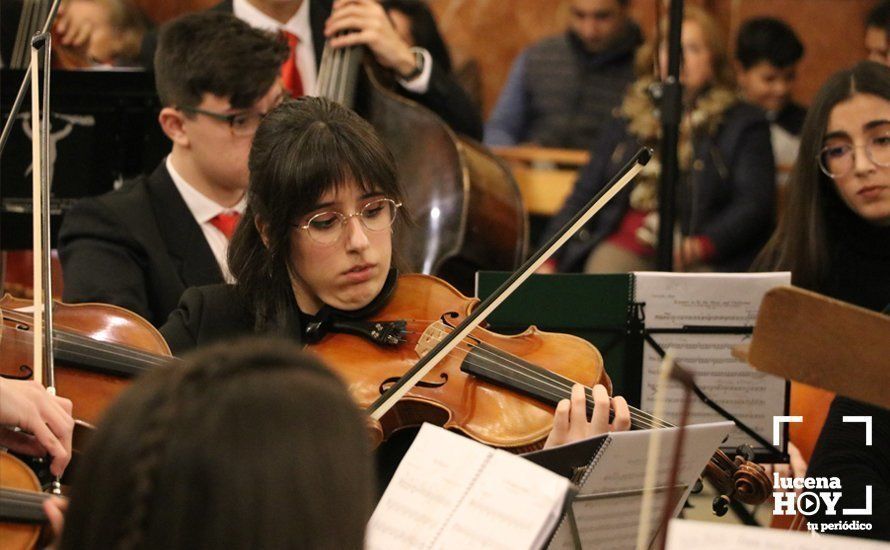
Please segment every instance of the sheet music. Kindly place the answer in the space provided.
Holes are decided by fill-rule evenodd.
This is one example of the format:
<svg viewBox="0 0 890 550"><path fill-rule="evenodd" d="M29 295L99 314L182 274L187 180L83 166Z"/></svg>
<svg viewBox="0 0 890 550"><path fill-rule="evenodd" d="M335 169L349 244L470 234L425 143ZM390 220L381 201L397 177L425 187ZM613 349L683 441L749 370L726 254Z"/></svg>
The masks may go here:
<svg viewBox="0 0 890 550"><path fill-rule="evenodd" d="M682 328L686 325L723 326L754 326L760 302L767 291L774 287L791 284L790 272L760 273L701 273L634 272L636 301L646 303L646 328Z"/></svg>
<svg viewBox="0 0 890 550"><path fill-rule="evenodd" d="M425 546L457 505L491 454L491 450L467 438L424 424L402 461L374 512L369 523L366 538L366 549L419 548Z"/></svg>
<svg viewBox="0 0 890 550"><path fill-rule="evenodd" d="M497 450L486 466L484 473L466 496L463 504L444 528L435 548L487 548L509 550L520 548L540 548L550 535L562 515L564 502L569 485L568 480L547 470L506 452Z"/></svg>
<svg viewBox="0 0 890 550"><path fill-rule="evenodd" d="M676 329L687 327L753 327L763 295L771 288L790 284L790 273L724 274L692 274L639 272L635 274L635 300L645 303L645 324L647 330ZM749 334L652 334L653 338L663 350L674 348L677 362L696 374L696 382L709 397L736 416L768 441L772 441L772 417L785 414L786 383L783 379L756 371L746 363L731 356L732 347L750 340ZM648 341L644 345L641 408L648 411L653 407L659 369L662 358ZM672 382L667 391L665 421L679 422L683 392L680 384ZM697 423L722 420L721 416L693 396L688 423ZM764 448L740 430L734 429L723 448L733 448L746 442L756 449Z"/></svg>
<svg viewBox="0 0 890 550"><path fill-rule="evenodd" d="M890 545L884 542L832 535L817 535L811 533L728 524L724 522L718 523L675 519L670 522L666 544L666 550L685 550L691 548L706 548L715 546L715 541L719 541L720 550L849 550L853 548L860 550L886 550Z"/></svg>
<svg viewBox="0 0 890 550"><path fill-rule="evenodd" d="M582 548L586 550L590 549L603 550L631 550L635 548L642 501L642 493L637 492L629 494L586 501L575 501L572 507ZM658 525L662 518L667 501L668 491L662 490L657 493L649 526L647 540L652 540L655 536ZM549 549L574 550L575 546L572 533L567 523L562 523L550 544ZM676 489L673 496L674 502L670 504L671 508L675 508L686 492L685 487Z"/></svg>
<svg viewBox="0 0 890 550"><path fill-rule="evenodd" d="M462 547L504 549L538 547L550 534L561 514L566 496L572 485L568 480L520 457L491 448L438 427L424 424L371 517L366 534L366 549L458 548Z"/></svg>
<svg viewBox="0 0 890 550"><path fill-rule="evenodd" d="M632 549L636 544L649 444L654 430L611 433L607 445L571 505L583 549L590 548L615 550ZM658 468L656 474L654 508L649 527L649 540L654 536L666 506L673 510L672 515L678 514L691 488L722 440L732 427L731 421L688 426L684 438L684 447L679 466L673 500L668 502L671 462L679 431L677 428L658 430L661 441ZM568 521L563 520L548 548L570 550L574 548L573 534ZM602 530L603 524L610 527Z"/></svg>

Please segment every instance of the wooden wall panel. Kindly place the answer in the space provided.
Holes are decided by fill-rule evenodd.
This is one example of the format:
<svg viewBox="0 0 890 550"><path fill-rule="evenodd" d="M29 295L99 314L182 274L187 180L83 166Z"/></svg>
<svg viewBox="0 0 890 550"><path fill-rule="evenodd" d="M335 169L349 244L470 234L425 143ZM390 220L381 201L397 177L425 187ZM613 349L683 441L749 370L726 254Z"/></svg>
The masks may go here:
<svg viewBox="0 0 890 550"><path fill-rule="evenodd" d="M457 66L471 58L478 63L482 79L482 101L486 116L496 101L514 58L523 48L545 36L560 32L565 29L568 0L428 0L436 14L443 34L450 47ZM766 15L784 18L801 36L808 51L801 65L795 96L806 104L828 75L861 59L865 55L862 44L864 16L877 0L687 0L687 4L703 6L715 13L727 31L727 44L731 45L740 22L752 16ZM655 0L631 0L631 13L647 34L651 32L655 19Z"/></svg>
<svg viewBox="0 0 890 550"><path fill-rule="evenodd" d="M743 21L753 16L769 16L783 19L796 30L805 46L805 55L799 68L795 97L804 104L808 104L814 95L829 76L838 70L852 65L866 57L863 42L865 29L864 21L868 11L876 4L876 0L717 0L716 9L733 37Z"/></svg>

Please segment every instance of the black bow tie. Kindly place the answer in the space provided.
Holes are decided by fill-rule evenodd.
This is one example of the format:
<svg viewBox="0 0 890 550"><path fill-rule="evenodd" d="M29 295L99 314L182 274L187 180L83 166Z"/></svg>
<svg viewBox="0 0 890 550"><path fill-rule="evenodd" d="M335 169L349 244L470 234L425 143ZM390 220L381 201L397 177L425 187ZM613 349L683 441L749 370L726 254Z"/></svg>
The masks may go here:
<svg viewBox="0 0 890 550"><path fill-rule="evenodd" d="M397 345L404 342L407 324L405 320L387 321L371 321L365 320L374 314L387 304L395 290L398 278L398 270L392 268L380 293L366 306L358 310L350 311L341 310L328 306L321 308L318 313L307 322L303 330L304 342L308 344L318 343L328 332L336 332L353 334L367 339L380 345Z"/></svg>

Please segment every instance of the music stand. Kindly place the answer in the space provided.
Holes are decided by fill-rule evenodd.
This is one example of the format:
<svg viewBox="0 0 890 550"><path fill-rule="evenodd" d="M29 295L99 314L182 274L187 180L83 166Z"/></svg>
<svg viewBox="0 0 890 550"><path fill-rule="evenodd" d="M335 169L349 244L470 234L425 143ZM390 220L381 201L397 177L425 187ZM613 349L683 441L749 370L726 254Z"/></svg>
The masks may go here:
<svg viewBox="0 0 890 550"><path fill-rule="evenodd" d="M77 199L107 192L124 179L151 171L169 150L170 146L157 121L160 104L155 92L153 74L142 70L109 70L63 71L53 71L51 132L49 154L51 186L52 242L54 247L62 215ZM0 164L0 248L6 250L31 249L31 177L30 110L26 105L19 115ZM0 106L4 119L8 117L15 95L14 86L4 86L0 95ZM5 82L21 82L23 71L3 69L0 78Z"/></svg>

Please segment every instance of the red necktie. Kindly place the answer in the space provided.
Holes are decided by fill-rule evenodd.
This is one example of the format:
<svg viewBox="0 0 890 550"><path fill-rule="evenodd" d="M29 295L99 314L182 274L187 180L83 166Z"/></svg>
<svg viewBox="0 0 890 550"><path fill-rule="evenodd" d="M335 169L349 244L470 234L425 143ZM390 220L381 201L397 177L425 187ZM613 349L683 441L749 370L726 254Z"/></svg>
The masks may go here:
<svg viewBox="0 0 890 550"><path fill-rule="evenodd" d="M241 217L241 214L237 212L232 212L228 213L221 213L217 215L209 221L213 225L225 235L227 239L230 239L234 232Z"/></svg>
<svg viewBox="0 0 890 550"><path fill-rule="evenodd" d="M302 80L296 62L296 49L299 39L297 36L286 31L282 30L281 32L286 39L290 50L290 54L281 67L281 73L282 83L290 92L293 98L297 98L304 95Z"/></svg>

